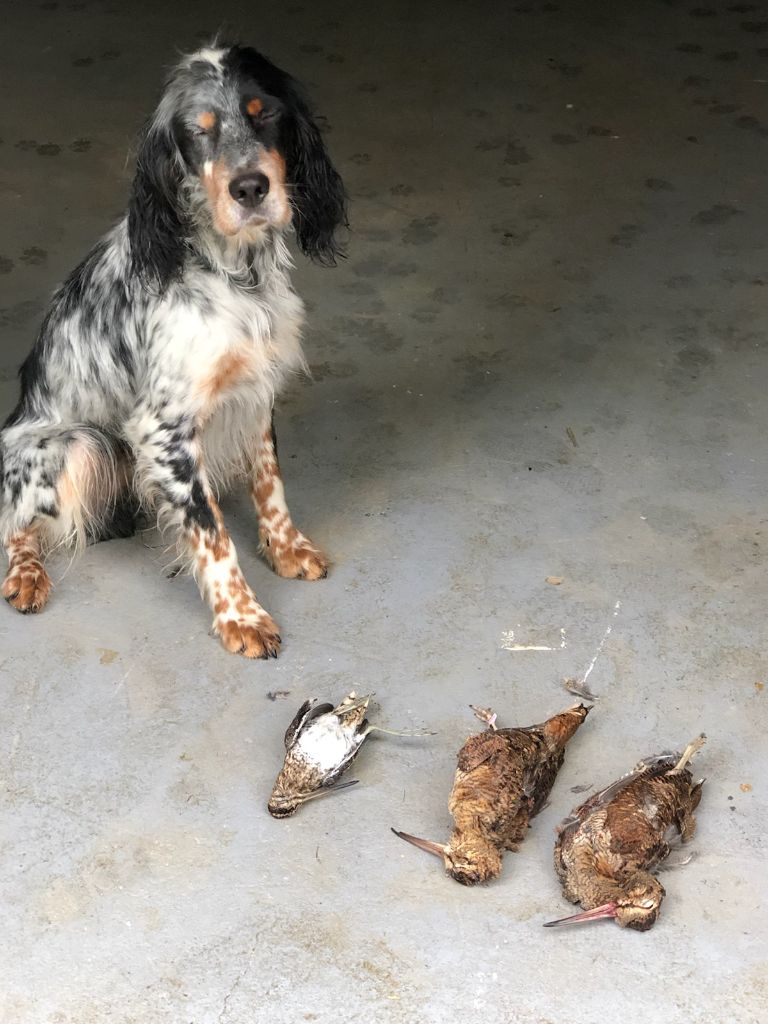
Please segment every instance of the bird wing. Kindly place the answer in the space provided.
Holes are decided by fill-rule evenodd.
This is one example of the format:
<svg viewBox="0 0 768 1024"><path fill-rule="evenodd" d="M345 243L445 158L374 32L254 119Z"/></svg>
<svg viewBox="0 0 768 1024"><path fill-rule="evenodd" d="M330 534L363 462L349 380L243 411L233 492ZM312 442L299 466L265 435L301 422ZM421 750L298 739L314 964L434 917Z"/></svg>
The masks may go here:
<svg viewBox="0 0 768 1024"><path fill-rule="evenodd" d="M501 732L490 732L486 731L469 737L457 755L457 765L459 770L466 773L472 771L496 754L506 749L507 742Z"/></svg>
<svg viewBox="0 0 768 1024"><path fill-rule="evenodd" d="M561 823L560 830L571 826L599 808L605 807L630 785L640 778L654 778L664 775L675 763L679 755L668 752L645 758L638 763L632 771L621 777L603 789L596 792L580 805Z"/></svg>
<svg viewBox="0 0 768 1024"><path fill-rule="evenodd" d="M309 723L320 715L333 711L333 706L328 703L316 705L316 699L309 699L302 704L286 731L284 739L285 749L290 751L301 733Z"/></svg>

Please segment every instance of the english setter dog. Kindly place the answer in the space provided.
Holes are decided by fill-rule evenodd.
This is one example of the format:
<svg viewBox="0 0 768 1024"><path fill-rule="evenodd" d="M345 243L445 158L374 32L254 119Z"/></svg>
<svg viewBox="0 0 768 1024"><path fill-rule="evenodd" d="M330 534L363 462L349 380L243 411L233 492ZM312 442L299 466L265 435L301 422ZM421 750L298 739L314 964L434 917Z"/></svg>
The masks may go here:
<svg viewBox="0 0 768 1024"><path fill-rule="evenodd" d="M51 548L128 534L138 506L153 509L161 523L172 528L213 614L213 627L225 648L251 658L276 656L281 642L277 627L244 578L215 495L237 480L248 479L259 524L260 550L279 576L315 580L327 575L325 555L292 524L279 469L272 419L273 401L289 376L304 365L300 341L304 309L287 276L291 263L283 236L292 223L302 253L322 264L333 264L340 251L334 233L346 223L346 197L302 90L292 78L250 47L204 48L184 58L170 75L157 110L142 135L128 211L54 294L33 349L21 368L21 398L0 432L0 535L10 561L1 592L11 606L24 613L42 610L52 588L43 560Z"/></svg>

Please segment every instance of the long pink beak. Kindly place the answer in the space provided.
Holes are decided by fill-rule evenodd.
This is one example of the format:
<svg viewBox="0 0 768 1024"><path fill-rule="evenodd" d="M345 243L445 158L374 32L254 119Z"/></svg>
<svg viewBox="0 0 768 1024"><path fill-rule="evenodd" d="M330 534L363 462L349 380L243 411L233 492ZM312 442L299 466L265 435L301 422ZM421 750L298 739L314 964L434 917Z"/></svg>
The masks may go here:
<svg viewBox="0 0 768 1024"><path fill-rule="evenodd" d="M425 851L433 854L443 859L445 851L445 847L440 844L420 838L392 828L391 831L400 838Z"/></svg>
<svg viewBox="0 0 768 1024"><path fill-rule="evenodd" d="M548 922L544 924L544 927L552 927L570 924L576 924L606 918L615 918L617 913L617 904L612 901L595 908L569 917Z"/></svg>

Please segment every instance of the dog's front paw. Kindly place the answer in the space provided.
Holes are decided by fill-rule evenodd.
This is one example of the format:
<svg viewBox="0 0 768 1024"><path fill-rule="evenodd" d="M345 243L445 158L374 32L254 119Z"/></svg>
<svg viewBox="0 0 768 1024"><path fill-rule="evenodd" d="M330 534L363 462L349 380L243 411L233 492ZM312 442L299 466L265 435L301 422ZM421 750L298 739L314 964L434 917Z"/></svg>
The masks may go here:
<svg viewBox="0 0 768 1024"><path fill-rule="evenodd" d="M2 595L10 605L23 614L36 613L43 609L48 600L52 586L51 580L41 562L33 559L10 567L2 586Z"/></svg>
<svg viewBox="0 0 768 1024"><path fill-rule="evenodd" d="M329 563L323 552L294 527L287 535L274 534L262 529L260 533L260 545L262 553L276 573L281 577L316 580L327 577Z"/></svg>
<svg viewBox="0 0 768 1024"><path fill-rule="evenodd" d="M249 658L276 658L280 649L281 640L277 625L265 611L259 615L230 618L225 615L217 616L214 620L213 628L225 649L230 652L237 653Z"/></svg>

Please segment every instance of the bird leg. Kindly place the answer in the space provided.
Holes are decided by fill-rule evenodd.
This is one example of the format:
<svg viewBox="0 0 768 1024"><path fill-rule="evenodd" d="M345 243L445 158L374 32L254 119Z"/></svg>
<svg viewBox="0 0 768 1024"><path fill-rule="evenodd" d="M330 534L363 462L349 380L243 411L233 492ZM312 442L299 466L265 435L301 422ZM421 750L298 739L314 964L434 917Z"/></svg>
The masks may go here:
<svg viewBox="0 0 768 1024"><path fill-rule="evenodd" d="M497 727L496 723L497 719L497 714L490 708L479 708L473 705L469 705L471 709L479 720L483 722L493 731L497 731Z"/></svg>
<svg viewBox="0 0 768 1024"><path fill-rule="evenodd" d="M703 746L706 740L706 735L702 733L688 744L683 752L679 760L672 771L679 772L683 770L692 758Z"/></svg>

